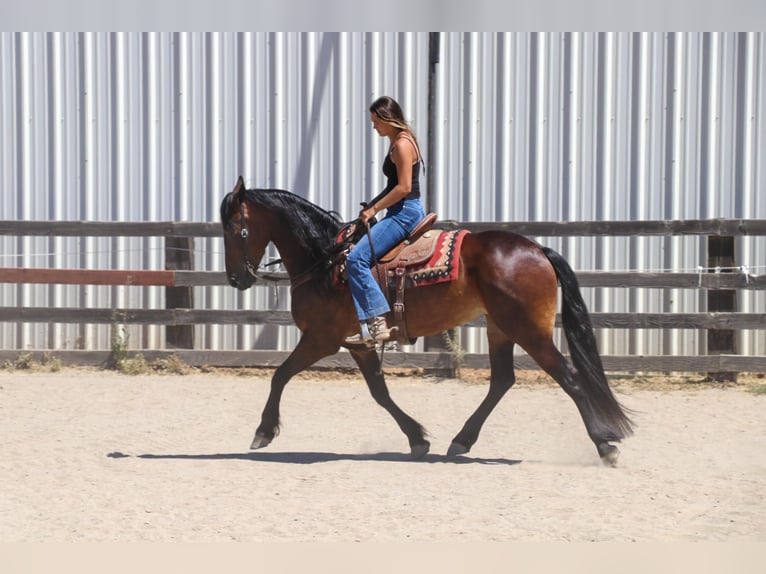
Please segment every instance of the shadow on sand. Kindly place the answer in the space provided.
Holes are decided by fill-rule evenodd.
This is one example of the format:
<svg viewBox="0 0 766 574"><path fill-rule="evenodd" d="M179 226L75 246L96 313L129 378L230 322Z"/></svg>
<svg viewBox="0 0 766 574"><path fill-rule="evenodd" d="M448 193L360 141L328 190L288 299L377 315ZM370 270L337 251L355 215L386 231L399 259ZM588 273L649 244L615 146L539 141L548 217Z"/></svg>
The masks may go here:
<svg viewBox="0 0 766 574"><path fill-rule="evenodd" d="M133 457L148 460L245 460L257 462L279 463L286 464L311 464L341 461L398 462L415 463L483 464L488 465L517 465L523 461L501 458L475 458L464 456L450 456L434 454L428 454L421 459L415 460L411 459L409 454L403 453L389 453L351 454L319 452L260 452L193 454L149 454L131 455L116 451L105 455L110 458L120 458Z"/></svg>

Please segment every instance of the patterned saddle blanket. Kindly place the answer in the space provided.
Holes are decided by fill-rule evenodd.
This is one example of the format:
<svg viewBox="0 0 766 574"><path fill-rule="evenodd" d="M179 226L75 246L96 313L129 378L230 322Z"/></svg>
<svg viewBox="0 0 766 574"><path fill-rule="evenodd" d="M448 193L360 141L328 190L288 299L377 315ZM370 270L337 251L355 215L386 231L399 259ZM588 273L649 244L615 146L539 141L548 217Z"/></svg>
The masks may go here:
<svg viewBox="0 0 766 574"><path fill-rule="evenodd" d="M379 268L388 283L396 277L397 269L404 269L400 272L406 279L404 288L432 285L438 283L451 281L457 278L459 273L459 254L463 239L468 232L467 230L457 230L449 231L429 230L424 233L412 243L406 241L380 259L377 266L372 266L373 276L384 286L378 274Z"/></svg>

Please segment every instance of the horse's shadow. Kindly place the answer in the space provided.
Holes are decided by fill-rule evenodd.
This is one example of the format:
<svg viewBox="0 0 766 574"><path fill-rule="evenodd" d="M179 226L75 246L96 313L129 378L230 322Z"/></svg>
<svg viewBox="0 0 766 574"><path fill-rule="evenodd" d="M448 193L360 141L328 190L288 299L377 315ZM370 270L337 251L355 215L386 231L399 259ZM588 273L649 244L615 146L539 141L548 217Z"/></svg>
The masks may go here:
<svg viewBox="0 0 766 574"><path fill-rule="evenodd" d="M487 458L430 454L420 459L413 460L409 454L403 453L386 452L365 454L332 453L326 452L263 452L259 451L238 453L160 454L148 453L136 455L130 455L116 451L105 455L110 458L118 458L133 457L145 460L244 460L256 462L290 464L301 465L345 461L427 463L506 465L510 466L519 464L523 461L500 458Z"/></svg>

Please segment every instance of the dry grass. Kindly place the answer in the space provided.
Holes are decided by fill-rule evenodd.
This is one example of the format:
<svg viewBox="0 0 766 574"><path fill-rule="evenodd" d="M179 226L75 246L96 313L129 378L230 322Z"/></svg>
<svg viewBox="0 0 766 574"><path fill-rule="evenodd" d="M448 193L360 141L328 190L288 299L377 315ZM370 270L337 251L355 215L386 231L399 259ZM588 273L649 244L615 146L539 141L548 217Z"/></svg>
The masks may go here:
<svg viewBox="0 0 766 574"><path fill-rule="evenodd" d="M740 373L735 382L717 382L700 373L609 373L608 378L613 389L622 392L637 390L673 391L680 390L721 388L730 389L738 388L759 396L766 395L766 373ZM171 376L179 376L197 374L208 374L212 376L235 376L253 378L271 378L275 368L189 366L174 355L168 358L149 363L140 360L139 368L122 368L117 370L127 375L161 374ZM35 362L28 356L22 354L16 362L0 365L0 369L8 371L53 372L92 371L101 369L94 367L64 366L54 355L46 356L42 362ZM420 378L433 383L453 380L446 371L438 371L421 368L384 368L388 383L395 384L398 379ZM295 380L336 380L362 383L363 379L359 370L354 368L338 369L313 368L296 375ZM556 387L556 382L541 370L521 370L516 372L516 386L521 388ZM458 381L470 385L483 385L489 382L490 369L470 369L462 368Z"/></svg>

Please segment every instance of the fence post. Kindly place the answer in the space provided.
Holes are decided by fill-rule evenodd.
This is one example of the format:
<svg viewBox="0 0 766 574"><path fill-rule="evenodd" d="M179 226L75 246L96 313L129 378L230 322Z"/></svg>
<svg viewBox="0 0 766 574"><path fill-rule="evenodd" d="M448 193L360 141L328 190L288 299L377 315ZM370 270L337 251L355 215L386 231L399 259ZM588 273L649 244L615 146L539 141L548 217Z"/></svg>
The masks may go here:
<svg viewBox="0 0 766 574"><path fill-rule="evenodd" d="M734 237L730 236L708 236L708 272L731 272L735 266ZM707 333L707 355L736 354L736 348L735 331L731 329L709 329ZM707 293L708 312L736 312L736 290L730 289L709 289ZM716 372L707 374L710 379L721 382L736 381L737 372Z"/></svg>
<svg viewBox="0 0 766 574"><path fill-rule="evenodd" d="M165 270L193 270L194 238L188 237L167 236L165 240ZM167 325L166 330L166 346L171 348L194 349L194 325ZM166 287L166 309L187 308L193 308L193 287Z"/></svg>
<svg viewBox="0 0 766 574"><path fill-rule="evenodd" d="M459 349L450 349L446 339L448 337L455 345L459 345L458 338L458 329L454 328L434 335L428 335L423 338L424 346L423 348L424 352L432 352L436 351L443 352L449 352L452 356L451 366L437 369L431 369L429 373L438 377L455 378L459 378L459 370L460 366L457 359Z"/></svg>

